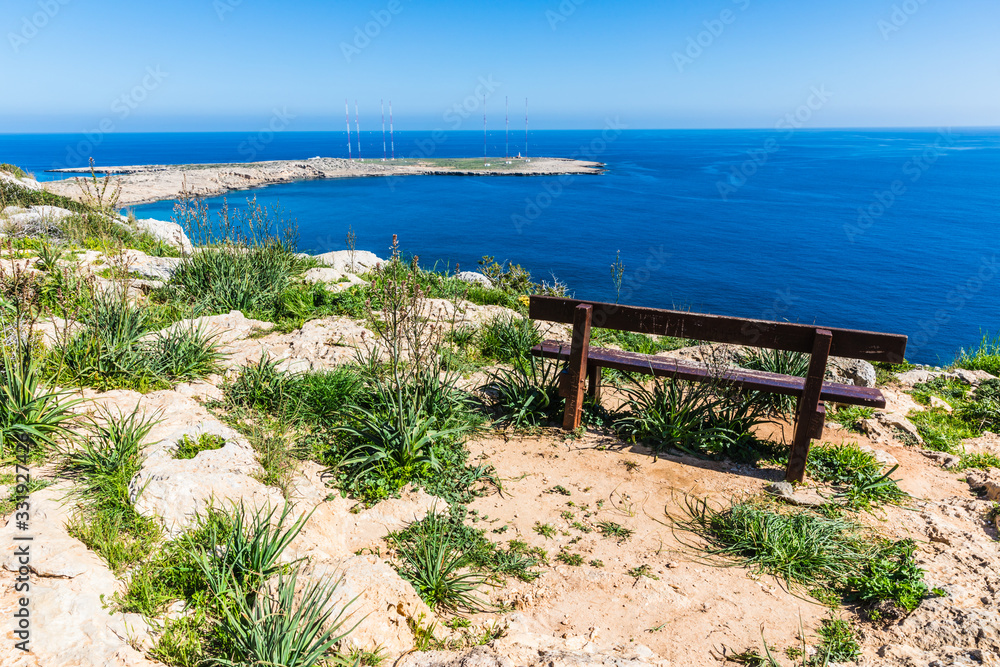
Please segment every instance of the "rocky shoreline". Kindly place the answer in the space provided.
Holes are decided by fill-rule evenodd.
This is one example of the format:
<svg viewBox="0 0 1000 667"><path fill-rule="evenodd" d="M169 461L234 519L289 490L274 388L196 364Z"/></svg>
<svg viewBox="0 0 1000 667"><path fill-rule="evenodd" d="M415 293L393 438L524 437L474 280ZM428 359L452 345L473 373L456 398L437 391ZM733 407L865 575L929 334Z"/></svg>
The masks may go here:
<svg viewBox="0 0 1000 667"><path fill-rule="evenodd" d="M480 158L456 159L402 159L391 161L372 160L368 161L317 157L305 160L278 161L235 164L149 165L95 167L95 172L102 175L112 175L121 187L119 205L130 206L183 197L212 197L232 191L298 181L334 178L393 177L425 175L486 176L528 176L591 175L604 173L603 163L551 157L530 158L490 158L486 163ZM46 191L80 200L84 190L86 176L44 183ZM52 172L90 174L88 167L51 170Z"/></svg>

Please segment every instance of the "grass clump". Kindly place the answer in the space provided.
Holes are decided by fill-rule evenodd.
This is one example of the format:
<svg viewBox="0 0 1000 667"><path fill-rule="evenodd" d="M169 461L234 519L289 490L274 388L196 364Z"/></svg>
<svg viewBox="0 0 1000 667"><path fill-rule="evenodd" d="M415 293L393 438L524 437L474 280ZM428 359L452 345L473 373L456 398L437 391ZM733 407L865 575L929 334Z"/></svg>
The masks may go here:
<svg viewBox="0 0 1000 667"><path fill-rule="evenodd" d="M478 333L478 345L481 356L485 358L505 362L525 363L530 354L531 348L541 342L541 337L533 321L526 318L522 318L511 315L504 316L500 315L486 322L480 329Z"/></svg>
<svg viewBox="0 0 1000 667"><path fill-rule="evenodd" d="M544 425L558 419L563 407L563 400L559 395L559 365L554 362L533 357L529 357L521 363L516 364L512 369L501 368L493 372L482 389L495 393L493 407L498 416L494 422L497 426L519 429L529 429Z"/></svg>
<svg viewBox="0 0 1000 667"><path fill-rule="evenodd" d="M751 348L740 353L737 357L736 363L743 368L799 377L805 377L808 371L809 363L809 355L803 353L782 350L759 348ZM770 393L757 393L756 400L760 403L776 413L783 414L793 414L797 404L797 397Z"/></svg>
<svg viewBox="0 0 1000 667"><path fill-rule="evenodd" d="M955 367L971 370L980 370L995 375L1000 375L1000 334L992 335L984 334L977 347L969 351L961 350L954 363Z"/></svg>
<svg viewBox="0 0 1000 667"><path fill-rule="evenodd" d="M208 433L202 433L195 439L185 434L177 444L177 448L174 454L174 459L192 459L196 457L199 452L220 449L225 445L226 441L222 436Z"/></svg>
<svg viewBox="0 0 1000 667"><path fill-rule="evenodd" d="M221 354L213 337L199 327L176 324L162 331L155 331L157 323L151 310L129 300L122 291L97 297L90 312L82 317L83 328L65 343L53 350L51 362L54 374L60 381L104 390L128 388L143 391L168 387L175 383L204 378L220 369Z"/></svg>
<svg viewBox="0 0 1000 667"><path fill-rule="evenodd" d="M814 664L822 664L830 662L848 662L856 660L861 655L861 650L855 630L847 620L830 618L823 620L817 633L820 640L816 656L813 661Z"/></svg>
<svg viewBox="0 0 1000 667"><path fill-rule="evenodd" d="M703 540L702 544L689 546L705 550L709 555L747 568L756 573L776 576L790 586L824 598L832 591L846 601L854 601L871 607L887 603L905 612L912 611L921 600L933 594L923 579L923 571L914 563L915 545L911 540L892 542L853 522L806 511L780 511L770 506L751 502L734 503L728 507L716 509L703 500L686 499L684 516L670 518L676 528L694 534Z"/></svg>
<svg viewBox="0 0 1000 667"><path fill-rule="evenodd" d="M0 357L0 459L7 459L11 450L20 446L27 447L26 458L31 461L40 460L63 440L72 437L70 429L75 419L71 408L80 402L67 400L64 393L52 390L42 383L42 365L36 360L30 346L23 346L18 350L8 350L4 348Z"/></svg>
<svg viewBox="0 0 1000 667"><path fill-rule="evenodd" d="M991 468L1000 468L1000 457L992 453L976 452L962 455L960 463L952 469L957 470L976 469L987 470Z"/></svg>
<svg viewBox="0 0 1000 667"><path fill-rule="evenodd" d="M856 433L863 433L863 420L870 419L875 416L875 412L874 408L858 406L848 406L837 409L830 417L830 420L840 424L850 431Z"/></svg>
<svg viewBox="0 0 1000 667"><path fill-rule="evenodd" d="M949 413L939 408L935 408L918 412L911 412L907 417L913 422L924 441L925 447L932 450L953 453L961 451L962 440L975 437L979 434L966 423L953 413Z"/></svg>
<svg viewBox="0 0 1000 667"><path fill-rule="evenodd" d="M899 504L909 497L890 476L899 466L893 466L888 472L883 472L883 467L870 452L863 450L855 443L838 445L822 444L812 448L807 463L807 472L816 480L833 484L842 487L840 495L845 501L848 507L855 509L868 509L874 504Z"/></svg>
<svg viewBox="0 0 1000 667"><path fill-rule="evenodd" d="M130 481L142 469L141 446L156 422L155 417L145 417L137 410L127 415L100 412L91 427L91 433L75 448L68 449L62 453L59 468L60 475L75 482L74 494L80 503L79 510L68 526L68 533L80 540L105 560L110 568L118 572L147 556L160 537L160 528L155 521L136 512L130 496Z"/></svg>
<svg viewBox="0 0 1000 667"><path fill-rule="evenodd" d="M650 387L637 381L623 389L627 402L625 414L615 421L614 428L625 440L647 443L657 455L671 448L695 455L720 459L725 458L745 462L757 462L766 448L753 434L753 429L768 420L763 407L751 397L730 393L721 393L710 383L692 383L654 378Z"/></svg>
<svg viewBox="0 0 1000 667"><path fill-rule="evenodd" d="M488 610L490 606L477 596L478 589L489 581L489 577L482 573L468 570L474 562L465 548L463 532L455 529L455 524L448 517L433 512L423 520L390 538L398 553L401 563L398 569L402 577L411 583L427 604L434 608L453 613L475 613Z"/></svg>
<svg viewBox="0 0 1000 667"><path fill-rule="evenodd" d="M597 529L603 537L615 539L620 544L626 541L632 537L634 531L610 520L602 520L597 523Z"/></svg>

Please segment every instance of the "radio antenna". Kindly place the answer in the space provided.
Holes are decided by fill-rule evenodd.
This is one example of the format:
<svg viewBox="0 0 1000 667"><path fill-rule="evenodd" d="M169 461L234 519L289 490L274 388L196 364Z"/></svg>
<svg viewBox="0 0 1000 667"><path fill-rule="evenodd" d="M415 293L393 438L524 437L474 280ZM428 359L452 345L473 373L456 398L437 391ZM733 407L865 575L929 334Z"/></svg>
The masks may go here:
<svg viewBox="0 0 1000 667"><path fill-rule="evenodd" d="M387 157L386 145L385 122L385 114L384 99L380 99L382 123L383 149L383 161L385 161Z"/></svg>
<svg viewBox="0 0 1000 667"><path fill-rule="evenodd" d="M359 160L361 159L361 150L360 131L359 126L358 105L357 98L356 101L356 130L358 146L358 150Z"/></svg>
<svg viewBox="0 0 1000 667"><path fill-rule="evenodd" d="M509 101L507 96L505 96L505 158L509 158Z"/></svg>
<svg viewBox="0 0 1000 667"><path fill-rule="evenodd" d="M393 120L392 107L391 100L390 98L389 102L390 122L390 143L392 156L392 160L395 160L394 147Z"/></svg>
<svg viewBox="0 0 1000 667"><path fill-rule="evenodd" d="M345 116L347 132L347 144L349 156L348 159L352 161L351 146L350 130L349 117L349 110L348 101L345 97Z"/></svg>

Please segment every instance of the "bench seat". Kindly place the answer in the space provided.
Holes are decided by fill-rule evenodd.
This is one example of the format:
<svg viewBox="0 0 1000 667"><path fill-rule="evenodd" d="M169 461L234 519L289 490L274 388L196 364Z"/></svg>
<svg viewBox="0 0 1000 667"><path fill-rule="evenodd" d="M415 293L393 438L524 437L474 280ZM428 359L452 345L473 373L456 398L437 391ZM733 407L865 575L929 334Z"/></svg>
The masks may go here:
<svg viewBox="0 0 1000 667"><path fill-rule="evenodd" d="M750 391L759 391L801 397L805 388L805 378L760 371L733 368L713 369L697 363L671 358L601 348L589 347L586 365L620 370L701 382L716 380ZM821 401L876 408L885 408L887 402L879 389L823 381L820 397ZM570 343L551 340L547 340L531 349L533 356L567 361L570 357Z"/></svg>

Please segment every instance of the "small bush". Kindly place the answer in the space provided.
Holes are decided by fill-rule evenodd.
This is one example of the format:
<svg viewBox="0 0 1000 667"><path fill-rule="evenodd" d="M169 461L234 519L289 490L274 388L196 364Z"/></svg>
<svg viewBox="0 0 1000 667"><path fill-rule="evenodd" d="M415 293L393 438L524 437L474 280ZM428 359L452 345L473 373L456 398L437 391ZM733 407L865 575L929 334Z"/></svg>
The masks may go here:
<svg viewBox="0 0 1000 667"><path fill-rule="evenodd" d="M518 429L533 428L557 419L563 408L563 400L559 395L559 365L555 362L529 357L524 363L518 364L512 369L501 368L493 372L482 389L495 391L494 406L500 416L494 422L499 426L508 426Z"/></svg>
<svg viewBox="0 0 1000 667"><path fill-rule="evenodd" d="M615 430L626 440L647 442L656 454L674 448L690 454L753 462L759 458L761 449L751 429L767 420L758 404L745 396L720 394L711 383L692 383L654 378L651 389L637 381L623 390L627 398L627 413L615 422Z"/></svg>
<svg viewBox="0 0 1000 667"><path fill-rule="evenodd" d="M462 612L475 613L488 610L489 605L476 596L477 589L488 582L488 577L482 574L468 571L471 560L462 547L458 534L447 517L432 512L422 521L412 526L404 533L393 535L392 540L401 558L400 575L411 583L424 600L432 607L455 613Z"/></svg>
<svg viewBox="0 0 1000 667"><path fill-rule="evenodd" d="M9 174L19 179L23 179L27 177L27 174L19 167L15 165L8 163L0 163L0 170Z"/></svg>
<svg viewBox="0 0 1000 667"><path fill-rule="evenodd" d="M71 427L75 419L71 408L80 401L67 399L66 394L48 388L42 382L42 368L34 358L30 347L25 347L14 353L4 349L0 358L0 458L8 457L8 449L23 444L28 445L29 460L36 460L44 455L44 451L54 448L62 439L72 437Z"/></svg>

